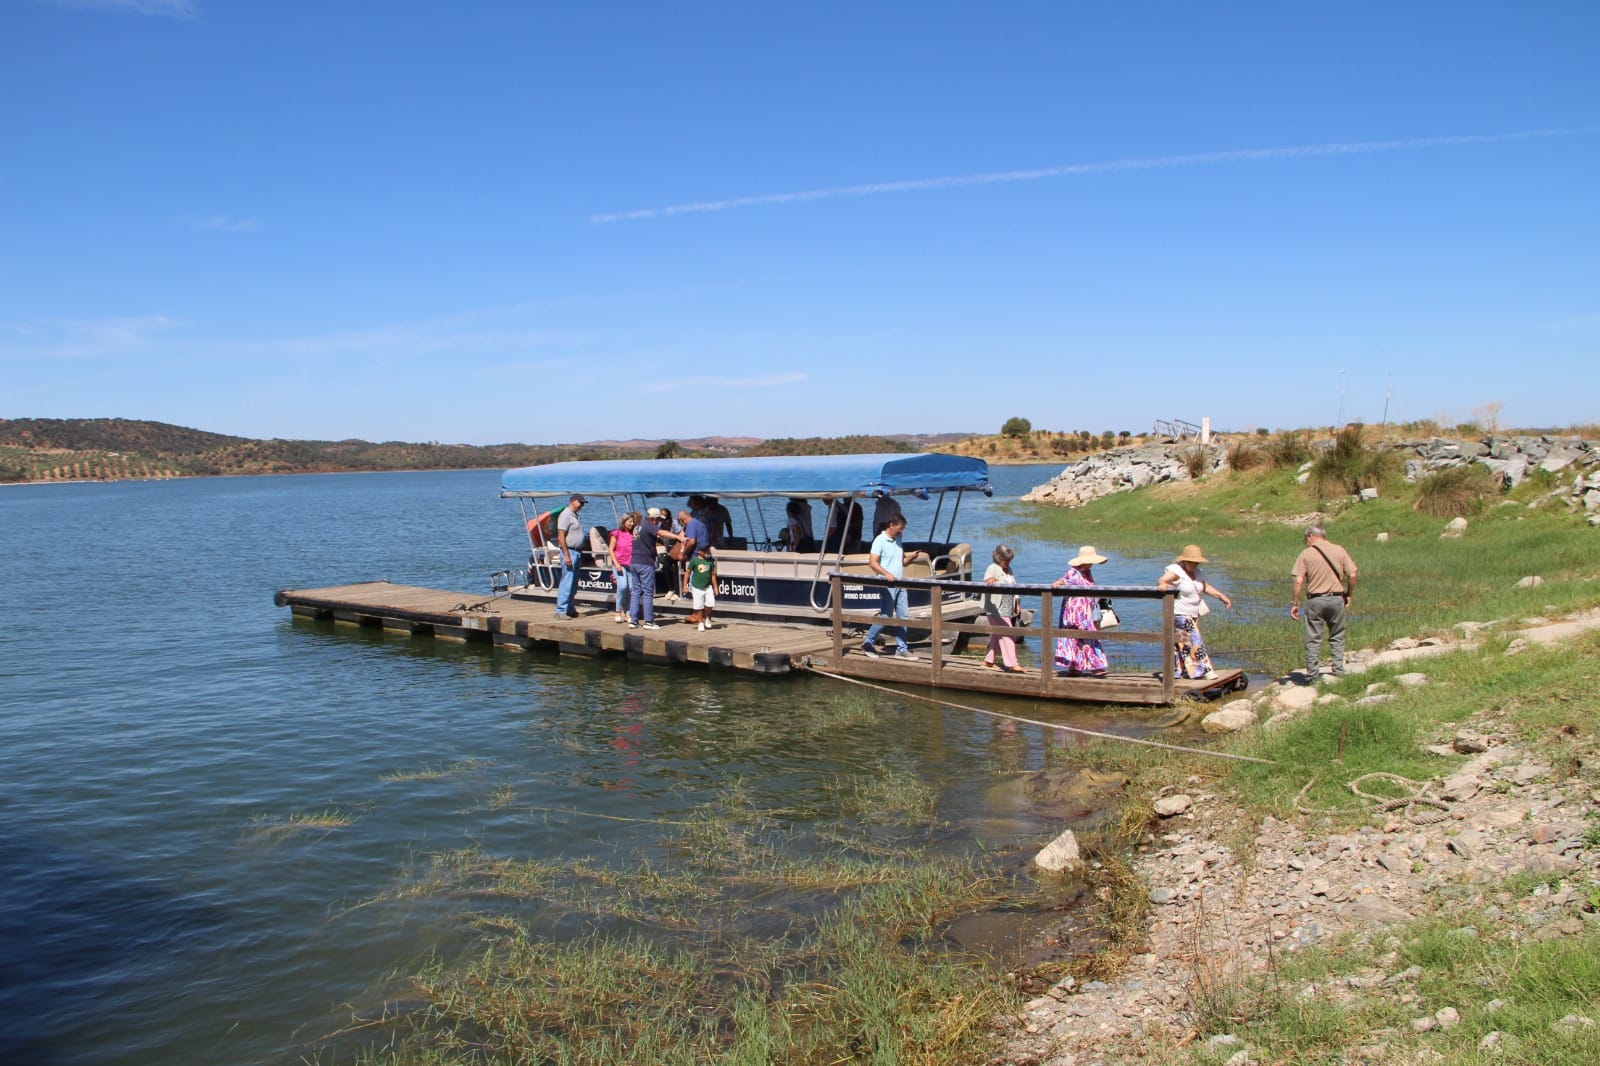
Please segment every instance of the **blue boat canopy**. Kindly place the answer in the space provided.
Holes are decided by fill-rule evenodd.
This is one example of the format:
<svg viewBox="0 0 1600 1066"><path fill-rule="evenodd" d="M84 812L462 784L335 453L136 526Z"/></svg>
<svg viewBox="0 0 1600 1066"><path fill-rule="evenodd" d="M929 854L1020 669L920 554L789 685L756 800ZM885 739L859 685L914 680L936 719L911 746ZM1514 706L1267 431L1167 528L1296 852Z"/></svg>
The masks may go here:
<svg viewBox="0 0 1600 1066"><path fill-rule="evenodd" d="M871 454L745 458L573 461L506 470L502 476L501 497L557 497L580 493L600 495L679 496L702 493L724 497L792 496L797 497L899 495L961 490L990 492L987 463L981 459L939 453Z"/></svg>

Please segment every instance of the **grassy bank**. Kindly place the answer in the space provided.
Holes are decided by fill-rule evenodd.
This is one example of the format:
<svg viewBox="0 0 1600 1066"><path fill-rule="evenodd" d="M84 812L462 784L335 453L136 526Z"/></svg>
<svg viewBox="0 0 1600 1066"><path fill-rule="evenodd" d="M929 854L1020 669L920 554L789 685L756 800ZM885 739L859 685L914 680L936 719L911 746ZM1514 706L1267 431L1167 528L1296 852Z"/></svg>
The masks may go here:
<svg viewBox="0 0 1600 1066"><path fill-rule="evenodd" d="M1464 1063L1575 1064L1596 1062L1592 1022L1600 1019L1600 922L1542 928L1545 898L1568 893L1591 913L1600 908L1600 871L1582 868L1565 874L1518 871L1488 884L1470 877L1444 883L1431 897L1429 911L1398 927L1358 931L1310 948L1275 955L1267 972L1249 980L1215 983L1197 961L1183 1007L1196 1039L1152 1049L1150 1063L1222 1065L1247 1044L1254 1063ZM1419 781L1449 774L1467 759L1425 750L1453 738L1461 724L1498 730L1551 766L1552 788L1588 797L1600 758L1600 633L1569 643L1506 656L1504 640L1426 661L1427 686L1390 686L1398 695L1388 703L1355 707L1348 699L1395 673L1375 670L1330 689L1348 698L1281 727L1238 734L1221 745L1225 750L1273 760L1271 767L1194 758L1155 761L1144 751L1109 743L1087 754L1094 762L1134 771L1131 796L1147 795L1176 780L1227 797L1245 810L1247 827L1270 815L1340 833L1366 824L1404 824L1404 817L1374 812L1352 796L1344 783L1370 773L1391 773ZM1446 1027L1418 1032L1412 1022L1446 1006L1459 1018ZM1585 843L1600 841L1600 822L1592 815ZM1320 813L1297 814L1296 799ZM1136 832L1154 826L1130 818ZM1404 971L1409 976L1397 985L1389 976Z"/></svg>
<svg viewBox="0 0 1600 1066"><path fill-rule="evenodd" d="M1184 1005L1192 1036L1151 1050L1150 1062L1223 1064L1249 1046L1249 1061L1284 1063L1588 1063L1596 1061L1594 1028L1600 1011L1600 923L1568 921L1572 928L1540 929L1541 900L1561 893L1592 914L1600 907L1600 872L1584 867L1566 874L1513 873L1496 882L1447 883L1432 896L1428 912L1396 928L1359 932L1274 958L1265 974L1247 981L1215 983L1197 960ZM1245 613L1281 614L1288 603L1288 567L1301 545L1301 527L1314 510L1326 514L1332 537L1350 548L1363 570L1352 622L1353 646L1381 646L1396 637L1445 631L1458 622L1556 615L1600 604L1600 534L1561 507L1526 505L1549 491L1548 483L1530 485L1479 512L1461 539L1440 539L1444 520L1412 509L1419 489L1392 484L1371 504L1319 501L1286 471L1265 471L1110 497L1076 510L1033 517L1033 532L1162 561L1186 542L1202 543ZM1504 631L1480 646L1412 665L1378 668L1320 688L1342 698L1274 729L1253 729L1217 742L1222 750L1271 760L1271 766L1178 756L1112 743L1067 752L1064 759L1132 774L1125 846L1135 848L1157 830L1143 798L1172 785L1214 794L1243 810L1241 855L1267 815L1330 833L1400 821L1356 800L1346 783L1368 774L1393 774L1418 782L1450 774L1467 758L1428 750L1448 743L1463 725L1508 736L1550 767L1553 794L1578 797L1592 820L1584 843L1600 843L1600 823L1590 798L1600 754L1600 635L1508 655ZM1215 612L1207 619L1207 640L1220 649L1254 635L1248 626L1226 625ZM1298 626L1284 618L1280 668L1298 665ZM1419 1031L1416 1020L1446 1005L1455 1013L1447 1025ZM1395 673L1425 669L1429 683L1415 688L1392 683ZM1394 694L1390 702L1356 705L1372 683ZM1545 578L1538 588L1513 587L1526 574ZM1386 978L1402 970L1411 976L1398 985Z"/></svg>
<svg viewBox="0 0 1600 1066"><path fill-rule="evenodd" d="M1211 561L1211 571L1236 602L1232 612L1214 611L1203 624L1208 644L1226 659L1231 649L1248 650L1250 664L1275 671L1298 666L1299 624L1287 618L1291 586L1289 570L1302 545L1303 526L1314 516L1323 517L1331 539L1349 548L1361 571L1350 622L1352 646L1382 646L1394 638L1444 632L1457 623L1573 610L1600 604L1600 534L1552 500L1528 507L1550 489L1547 479L1532 479L1472 519L1464 537L1441 538L1446 521L1417 510L1418 485L1386 484L1379 500L1357 504L1346 498L1321 500L1287 468L1218 475L1198 482L1171 483L1105 497L1077 509L1031 509L1023 523L1027 535L1068 544L1093 543L1103 552L1151 559L1150 583L1185 543L1199 543ZM1541 587L1518 590L1516 581L1531 574L1545 578Z"/></svg>

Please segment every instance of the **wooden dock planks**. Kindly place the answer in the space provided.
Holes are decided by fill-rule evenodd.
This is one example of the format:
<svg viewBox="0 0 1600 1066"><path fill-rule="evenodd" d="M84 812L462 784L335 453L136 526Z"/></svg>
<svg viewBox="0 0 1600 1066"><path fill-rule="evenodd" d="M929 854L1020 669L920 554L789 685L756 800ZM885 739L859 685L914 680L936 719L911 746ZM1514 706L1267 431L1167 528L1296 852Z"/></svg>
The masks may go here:
<svg viewBox="0 0 1600 1066"><path fill-rule="evenodd" d="M592 610L574 619L555 618L548 603L374 581L312 589L284 589L275 595L277 606L288 606L296 616L337 621L454 640L491 640L498 646L525 649L544 647L581 656L624 655L637 661L665 665L693 665L765 675L785 674L814 667L832 674L878 682L1045 700L1151 705L1167 702L1160 677L1149 674L1115 674L1102 678L1044 676L1038 671L1011 673L981 668L977 657L942 655L936 677L933 660L925 653L912 660L865 656L852 642L837 656L831 626L719 620L713 630L701 631L679 618L667 617L659 630L634 629L615 623L611 610ZM1175 680L1173 697L1210 696L1243 687L1243 673L1232 669L1209 681Z"/></svg>

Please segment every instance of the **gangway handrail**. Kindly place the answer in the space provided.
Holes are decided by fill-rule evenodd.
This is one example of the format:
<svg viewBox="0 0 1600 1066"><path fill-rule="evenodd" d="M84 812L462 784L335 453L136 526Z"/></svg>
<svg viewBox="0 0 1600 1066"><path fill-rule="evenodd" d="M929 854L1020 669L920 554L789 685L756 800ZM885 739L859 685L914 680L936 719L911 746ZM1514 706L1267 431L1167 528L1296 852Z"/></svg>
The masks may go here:
<svg viewBox="0 0 1600 1066"><path fill-rule="evenodd" d="M1160 677L1163 703L1171 703L1175 690L1175 605L1178 589L1146 585L1061 586L1037 583L996 585L973 581L949 581L930 578L887 578L874 574L845 574L836 570L829 574L834 663L841 662L845 651L844 624L927 625L932 631L931 681L937 688L944 664L943 638L946 634L987 635L997 632L987 624L946 621L942 615L943 597L936 593L930 597L929 618L897 620L880 614L869 616L859 612L846 612L843 607L843 585L885 588L910 588L1040 597L1040 610L1034 626L1015 625L1002 635L1018 638L1036 636L1042 641L1038 682L1041 694L1047 691L1055 675L1053 646L1057 636L1135 643L1159 642L1162 647ZM1110 630L1062 629L1055 622L1058 598L1158 599L1162 601L1162 627L1160 632L1131 630L1120 627Z"/></svg>

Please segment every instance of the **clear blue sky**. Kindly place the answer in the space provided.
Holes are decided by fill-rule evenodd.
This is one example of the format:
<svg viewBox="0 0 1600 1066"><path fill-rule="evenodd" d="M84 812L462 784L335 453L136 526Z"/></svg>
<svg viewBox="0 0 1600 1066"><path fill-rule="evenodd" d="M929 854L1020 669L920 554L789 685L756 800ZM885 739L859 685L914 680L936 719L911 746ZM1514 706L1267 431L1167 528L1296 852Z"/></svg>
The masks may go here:
<svg viewBox="0 0 1600 1066"><path fill-rule="evenodd" d="M1494 402L1509 425L1570 425L1600 416L1600 3L1100 4L589 4L168 0L0 0L0 417L132 417L259 437L552 442L624 437L994 431L1012 414L1043 428L1141 430L1157 418L1211 419L1233 429L1327 424L1345 416L1377 422L1392 378L1391 419L1464 418Z"/></svg>

